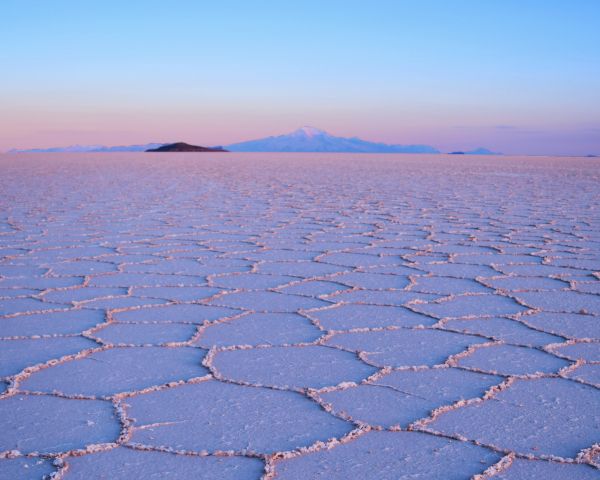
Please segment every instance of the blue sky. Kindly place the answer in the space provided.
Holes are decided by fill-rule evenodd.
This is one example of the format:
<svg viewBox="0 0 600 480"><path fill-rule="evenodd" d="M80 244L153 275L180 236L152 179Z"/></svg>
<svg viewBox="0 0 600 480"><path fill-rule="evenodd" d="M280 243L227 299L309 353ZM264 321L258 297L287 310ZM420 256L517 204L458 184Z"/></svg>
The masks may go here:
<svg viewBox="0 0 600 480"><path fill-rule="evenodd" d="M77 143L121 144L181 140L207 145L222 144L282 133L308 123L336 134L394 143L427 143L446 151L481 146L509 153L548 154L600 153L600 0L525 0L301 1L59 1L3 0L0 4L0 149L62 145Z"/></svg>

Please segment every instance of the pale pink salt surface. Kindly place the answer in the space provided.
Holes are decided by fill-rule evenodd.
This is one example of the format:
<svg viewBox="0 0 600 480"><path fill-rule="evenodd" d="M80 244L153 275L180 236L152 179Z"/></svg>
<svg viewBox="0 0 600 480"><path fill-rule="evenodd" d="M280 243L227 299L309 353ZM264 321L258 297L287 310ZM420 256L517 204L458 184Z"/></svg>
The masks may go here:
<svg viewBox="0 0 600 480"><path fill-rule="evenodd" d="M482 478L597 476L599 429L598 402L600 226L599 195L600 165L596 159L390 155L258 154L76 154L0 155L0 262L0 415L4 428L0 437L0 470L16 478L36 478L56 470L66 480L103 472L113 478L170 474L179 479L201 470L212 478L301 478L320 475L335 479L360 474L382 478L463 478L480 474Z"/></svg>

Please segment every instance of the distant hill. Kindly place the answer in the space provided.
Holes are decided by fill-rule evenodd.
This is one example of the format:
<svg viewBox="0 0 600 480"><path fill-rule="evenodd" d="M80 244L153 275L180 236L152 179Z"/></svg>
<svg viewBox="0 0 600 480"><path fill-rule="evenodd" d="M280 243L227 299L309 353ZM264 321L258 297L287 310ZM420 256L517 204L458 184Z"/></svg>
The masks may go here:
<svg viewBox="0 0 600 480"><path fill-rule="evenodd" d="M220 147L207 147L191 145L183 142L178 142L176 143L168 144L160 146L156 148L147 149L146 152L224 152L228 151Z"/></svg>
<svg viewBox="0 0 600 480"><path fill-rule="evenodd" d="M75 145L64 147L56 147L41 149L12 149L7 153L41 153L64 152L143 152L155 148L161 147L165 143L150 143L141 145L117 146L89 145Z"/></svg>
<svg viewBox="0 0 600 480"><path fill-rule="evenodd" d="M450 154L455 155L502 155L502 153L496 152L494 152L488 149L481 147L468 151L457 151L449 152Z"/></svg>
<svg viewBox="0 0 600 480"><path fill-rule="evenodd" d="M503 155L499 152L494 152L486 148L480 147L463 153L470 155Z"/></svg>
<svg viewBox="0 0 600 480"><path fill-rule="evenodd" d="M372 142L353 137L349 138L337 137L317 128L305 126L295 131L285 135L275 136L228 145L227 149L234 152L334 152L357 153L439 153L438 149L425 145L395 145Z"/></svg>

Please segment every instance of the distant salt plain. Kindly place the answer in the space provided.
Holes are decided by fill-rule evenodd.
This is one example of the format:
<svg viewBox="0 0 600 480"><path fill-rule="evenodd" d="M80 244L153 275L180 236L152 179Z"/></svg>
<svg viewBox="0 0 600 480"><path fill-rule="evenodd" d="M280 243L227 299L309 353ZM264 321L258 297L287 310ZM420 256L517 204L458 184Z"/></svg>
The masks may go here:
<svg viewBox="0 0 600 480"><path fill-rule="evenodd" d="M0 479L34 479L53 474L66 479L112 478L293 479L596 479L600 477L600 164L598 159L534 157L308 154L25 154L0 156Z"/></svg>

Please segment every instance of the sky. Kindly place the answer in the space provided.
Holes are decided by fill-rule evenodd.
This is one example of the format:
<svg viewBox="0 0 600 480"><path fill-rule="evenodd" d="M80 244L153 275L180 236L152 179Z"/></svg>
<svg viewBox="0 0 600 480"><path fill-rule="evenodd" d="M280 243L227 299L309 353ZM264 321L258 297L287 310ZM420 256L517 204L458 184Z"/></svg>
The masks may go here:
<svg viewBox="0 0 600 480"><path fill-rule="evenodd" d="M325 0L315 1L247 0L241 1L123 0L1 0L0 5L0 150L85 144L116 145L179 141L203 145L219 145L286 133L307 124L340 136L357 136L367 140L404 144L424 143L446 151L484 147L510 154L549 154L572 155L600 154L600 0Z"/></svg>

